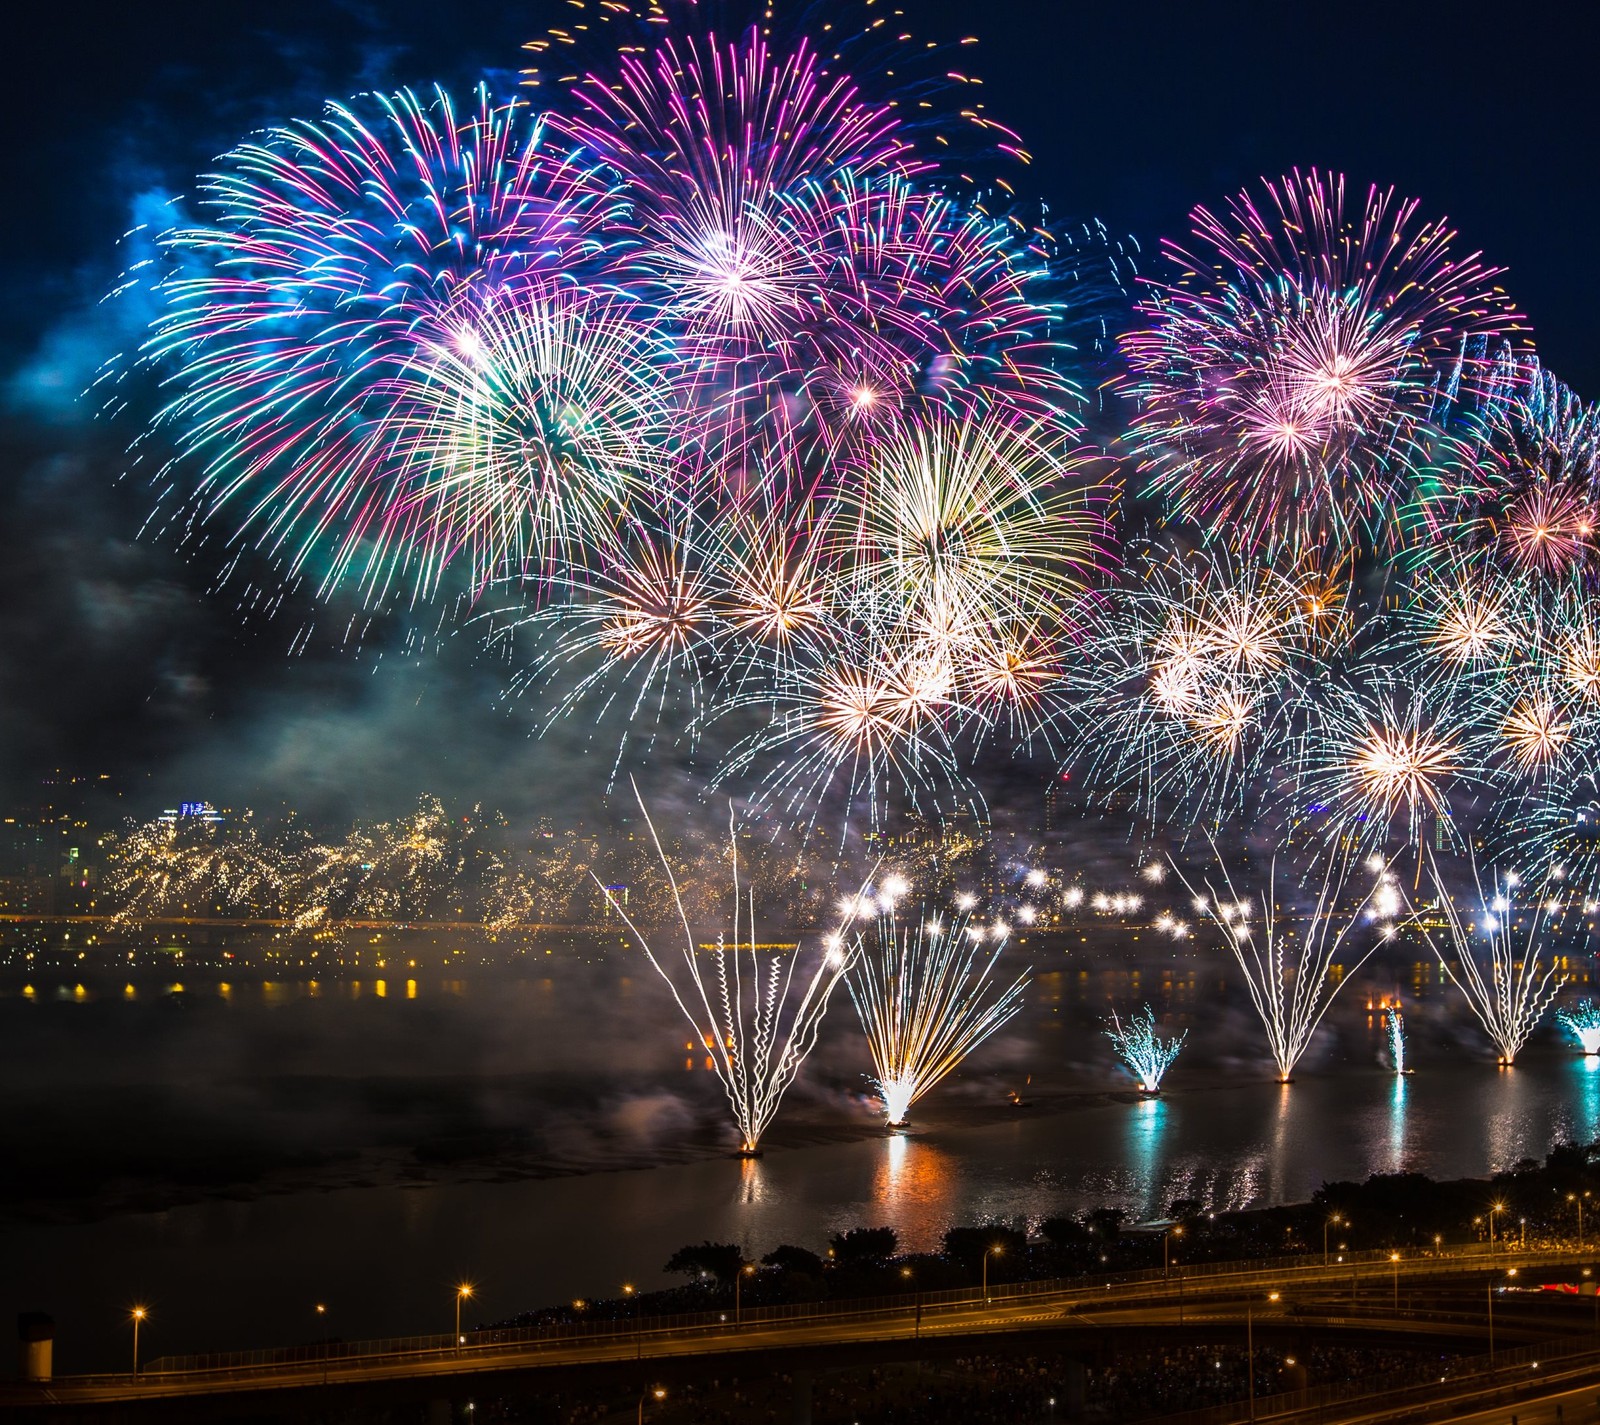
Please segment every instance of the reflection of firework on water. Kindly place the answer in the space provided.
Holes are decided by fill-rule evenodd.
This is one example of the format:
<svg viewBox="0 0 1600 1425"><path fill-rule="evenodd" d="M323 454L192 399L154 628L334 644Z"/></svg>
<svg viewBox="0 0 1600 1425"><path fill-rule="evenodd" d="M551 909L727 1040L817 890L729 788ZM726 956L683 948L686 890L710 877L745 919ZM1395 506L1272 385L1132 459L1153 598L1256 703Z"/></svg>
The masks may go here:
<svg viewBox="0 0 1600 1425"><path fill-rule="evenodd" d="M1580 1045L1585 1055L1592 1056L1600 1055L1600 1007L1587 997L1571 1008L1559 1010L1554 1018Z"/></svg>
<svg viewBox="0 0 1600 1425"><path fill-rule="evenodd" d="M1125 1026L1114 1012L1107 1033L1117 1057L1137 1079L1143 1092L1151 1095L1159 1093L1162 1079L1180 1052L1187 1030L1169 1038L1159 1034L1153 1010L1148 1004L1141 1010L1132 1015Z"/></svg>
<svg viewBox="0 0 1600 1425"><path fill-rule="evenodd" d="M1515 891L1520 882L1515 875L1492 878L1488 893L1473 870L1479 909L1464 916L1444 883L1436 863L1430 863L1436 910L1444 917L1447 946L1436 940L1426 914L1417 921L1426 940L1494 1044L1501 1064L1509 1067L1559 992L1563 979L1554 961L1542 958L1541 934L1547 927L1540 920L1560 915L1560 903L1547 900L1546 888L1529 900L1524 910L1529 926L1520 950L1513 941L1516 921Z"/></svg>
<svg viewBox="0 0 1600 1425"><path fill-rule="evenodd" d="M1405 1025L1403 1012L1397 1001L1384 1006L1385 1031L1391 1067L1395 1075L1407 1074Z"/></svg>
<svg viewBox="0 0 1600 1425"><path fill-rule="evenodd" d="M682 943L677 956L659 953L616 894L602 886L606 898L661 978L704 1046L732 1107L741 1153L754 1154L785 1093L813 1048L832 992L848 966L849 952L841 932L828 936L819 949L767 949L756 940L754 894L740 882L737 828L730 805L728 863L732 871L732 927L709 946L698 945L671 865L641 799L640 806L674 902Z"/></svg>
<svg viewBox="0 0 1600 1425"><path fill-rule="evenodd" d="M1230 198L1220 215L1199 207L1192 214L1193 249L1166 243L1166 254L1181 275L1170 284L1152 284L1142 310L1150 325L1125 337L1139 411L1132 435L1157 491L1170 498L1179 514L1238 548L1291 547L1330 537L1342 551L1380 537L1410 479L1412 462L1423 454L1439 377L1465 342L1514 331L1517 317L1477 257L1455 258L1447 224L1418 221L1416 203L1375 188L1347 207L1344 178L1311 170L1265 185L1265 203L1248 192Z"/></svg>
<svg viewBox="0 0 1600 1425"><path fill-rule="evenodd" d="M874 1067L873 1082L891 1127L904 1125L911 1106L952 1071L974 1049L1018 1012L1029 975L1026 969L1007 985L994 973L1008 934L1005 925L980 926L962 912L948 918L924 912L914 927L897 919L891 905L879 915L875 939L860 948L847 982L866 1036Z"/></svg>
<svg viewBox="0 0 1600 1425"><path fill-rule="evenodd" d="M1276 858L1272 863L1267 886L1257 900L1241 897L1222 866L1223 895L1205 883L1205 895L1195 893L1195 908L1217 925L1242 972L1255 1009L1265 1029L1280 1083L1290 1082L1292 1072L1338 992L1373 953L1377 940L1344 963L1338 979L1329 978L1333 962L1349 944L1372 892L1362 897L1353 915L1339 912L1352 865L1347 852L1328 855L1315 899L1298 933L1282 922L1277 900Z"/></svg>

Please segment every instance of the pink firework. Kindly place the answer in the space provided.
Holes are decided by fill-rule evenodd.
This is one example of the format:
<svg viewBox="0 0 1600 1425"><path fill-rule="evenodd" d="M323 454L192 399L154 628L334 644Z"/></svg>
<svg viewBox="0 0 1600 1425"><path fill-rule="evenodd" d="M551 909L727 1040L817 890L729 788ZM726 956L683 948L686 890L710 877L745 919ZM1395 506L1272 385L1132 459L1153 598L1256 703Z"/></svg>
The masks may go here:
<svg viewBox="0 0 1600 1425"><path fill-rule="evenodd" d="M1419 221L1416 201L1397 199L1393 190L1369 189L1362 205L1346 204L1344 178L1311 170L1265 184L1266 203L1243 191L1216 214L1202 207L1192 213L1193 249L1166 244L1166 256L1182 274L1170 283L1152 281L1139 309L1149 324L1124 338L1138 412L1129 435L1156 492L1209 535L1242 549L1297 547L1330 538L1346 549L1380 543L1428 440L1439 375L1468 340L1517 332L1518 316L1476 255L1459 259L1450 253L1454 234L1443 221Z"/></svg>

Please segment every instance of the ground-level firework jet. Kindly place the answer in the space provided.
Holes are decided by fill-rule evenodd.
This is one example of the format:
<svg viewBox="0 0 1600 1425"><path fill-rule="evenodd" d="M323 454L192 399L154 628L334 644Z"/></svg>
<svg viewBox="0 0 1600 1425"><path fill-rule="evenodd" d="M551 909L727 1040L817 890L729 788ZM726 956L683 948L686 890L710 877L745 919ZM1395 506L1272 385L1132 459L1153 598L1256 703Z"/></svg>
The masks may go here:
<svg viewBox="0 0 1600 1425"><path fill-rule="evenodd" d="M1578 1043L1586 1056L1593 1057L1600 1056L1600 1008L1592 1000L1585 998L1569 1009L1557 1011L1556 1020Z"/></svg>
<svg viewBox="0 0 1600 1425"><path fill-rule="evenodd" d="M890 1127L906 1127L911 1106L959 1066L963 1059L1018 1012L1029 977L1026 969L1008 982L995 971L1010 929L1002 923L984 925L965 912L946 915L924 910L914 924L899 917L892 898L882 905L874 933L866 935L846 981L865 1032L873 1064L872 1083Z"/></svg>
<svg viewBox="0 0 1600 1425"><path fill-rule="evenodd" d="M843 928L814 946L774 947L757 940L754 894L740 882L736 822L729 806L729 858L732 881L732 924L707 945L696 940L675 874L641 797L639 803L670 890L681 940L675 953L657 949L652 936L643 931L614 893L594 879L646 958L660 975L703 1046L728 1099L738 1136L737 1153L748 1158L759 1154L762 1137L777 1112L782 1099L814 1047L832 993L848 967L851 950Z"/></svg>
<svg viewBox="0 0 1600 1425"><path fill-rule="evenodd" d="M1187 1034L1185 1030L1175 1036L1162 1036L1158 1031L1153 1010L1147 1005L1128 1019L1126 1024L1114 1013L1106 1032L1117 1057L1139 1082L1141 1092L1150 1097L1159 1094L1164 1076L1177 1057Z"/></svg>
<svg viewBox="0 0 1600 1425"><path fill-rule="evenodd" d="M1564 980L1553 956L1545 955L1564 908L1559 898L1551 897L1548 883L1520 908L1528 923L1525 936L1517 936L1517 891L1521 883L1516 874L1496 875L1486 889L1472 867L1478 909L1462 912L1436 862L1431 864L1435 905L1445 921L1445 936L1437 940L1424 919L1418 922L1426 941L1493 1043L1500 1067L1509 1068L1557 996Z"/></svg>
<svg viewBox="0 0 1600 1425"><path fill-rule="evenodd" d="M1254 1008L1264 1027L1280 1085L1292 1083L1293 1071L1338 992L1377 948L1377 933L1363 950L1352 943L1366 921L1362 912L1382 883L1381 879L1358 900L1353 912L1346 908L1345 888L1353 868L1348 848L1325 856L1320 870L1314 863L1302 868L1303 876L1290 879L1290 885L1311 877L1316 890L1300 931L1292 931L1279 911L1277 861L1272 863L1266 888L1257 896L1241 896L1224 866L1220 892L1207 881L1199 891L1185 878L1198 911L1218 927L1242 974ZM1329 972L1347 945L1352 952L1337 980Z"/></svg>

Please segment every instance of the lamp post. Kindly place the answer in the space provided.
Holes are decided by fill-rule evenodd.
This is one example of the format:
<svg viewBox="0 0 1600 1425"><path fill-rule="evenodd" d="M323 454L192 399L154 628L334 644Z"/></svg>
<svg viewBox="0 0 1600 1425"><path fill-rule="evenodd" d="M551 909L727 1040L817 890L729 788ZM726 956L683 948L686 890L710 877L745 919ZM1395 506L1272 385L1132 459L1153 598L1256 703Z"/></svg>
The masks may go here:
<svg viewBox="0 0 1600 1425"><path fill-rule="evenodd" d="M1181 1236L1184 1230L1180 1223L1168 1229L1163 1236L1164 1277L1170 1277L1170 1237L1175 1234Z"/></svg>
<svg viewBox="0 0 1600 1425"><path fill-rule="evenodd" d="M1248 1419L1253 1422L1255 1418L1255 1403L1253 1357L1253 1305L1247 1302L1247 1381L1249 1402Z"/></svg>
<svg viewBox="0 0 1600 1425"><path fill-rule="evenodd" d="M323 1384L327 1385L329 1348L328 1335L327 1310L325 1303L316 1303L315 1312L321 1326L323 1370Z"/></svg>
<svg viewBox="0 0 1600 1425"><path fill-rule="evenodd" d="M642 1324L637 1293L633 1284L626 1282L623 1286L624 1296L632 1299L635 1307L634 1313L636 1344L636 1359L642 1359Z"/></svg>
<svg viewBox="0 0 1600 1425"><path fill-rule="evenodd" d="M1401 1255L1397 1252L1391 1252L1390 1259L1393 1270L1393 1309L1398 1312L1398 1265Z"/></svg>
<svg viewBox="0 0 1600 1425"><path fill-rule="evenodd" d="M640 1394L638 1402L638 1425L643 1425L644 1419L644 1405L647 1398L652 1398L658 1401L664 1399L667 1393L664 1387L656 1386Z"/></svg>
<svg viewBox="0 0 1600 1425"><path fill-rule="evenodd" d="M1584 1230L1583 1219L1584 1199L1590 1197L1590 1192L1586 1190L1582 1193L1567 1193L1567 1201L1576 1203L1578 1228L1578 1246L1581 1251L1584 1244Z"/></svg>
<svg viewBox="0 0 1600 1425"><path fill-rule="evenodd" d="M462 1340L460 1324L462 1302L472 1296L474 1289L470 1283L462 1283L457 1286L455 1294L455 1326L454 1347L457 1354L461 1351Z"/></svg>
<svg viewBox="0 0 1600 1425"><path fill-rule="evenodd" d="M1505 1211L1505 1203L1495 1203L1490 1205L1489 1214L1489 1231L1490 1253L1494 1254L1496 1238L1496 1215Z"/></svg>
<svg viewBox="0 0 1600 1425"><path fill-rule="evenodd" d="M1325 1219L1324 1226L1324 1266L1329 1265L1329 1254L1328 1233L1331 1225L1348 1225L1340 1215L1335 1214Z"/></svg>
<svg viewBox="0 0 1600 1425"><path fill-rule="evenodd" d="M1494 1329L1493 1306L1493 1290L1494 1284L1491 1276L1486 1288L1487 1302L1489 1361L1492 1370L1494 1365Z"/></svg>
<svg viewBox="0 0 1600 1425"><path fill-rule="evenodd" d="M983 1256L982 1267L982 1289L983 1299L986 1305L990 1302L987 1287L987 1274L989 1257L1001 1255L1003 1250L1001 1244L986 1246Z"/></svg>
<svg viewBox="0 0 1600 1425"><path fill-rule="evenodd" d="M141 1305L136 1305L131 1309L130 1314L133 1327L133 1367L132 1372L133 1378L137 1380L139 1365L139 1336L141 1323L147 1318L147 1309Z"/></svg>
<svg viewBox="0 0 1600 1425"><path fill-rule="evenodd" d="M740 1323L742 1318L741 1289L743 1276L752 1275L756 1272L755 1264L743 1263L736 1275L735 1282L735 1319L736 1325Z"/></svg>

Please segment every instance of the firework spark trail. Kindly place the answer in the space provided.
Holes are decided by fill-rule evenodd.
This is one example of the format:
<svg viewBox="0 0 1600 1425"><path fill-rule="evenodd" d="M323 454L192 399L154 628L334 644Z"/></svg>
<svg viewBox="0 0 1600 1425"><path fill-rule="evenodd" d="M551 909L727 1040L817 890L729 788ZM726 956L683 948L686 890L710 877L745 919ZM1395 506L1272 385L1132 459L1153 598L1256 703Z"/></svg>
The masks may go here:
<svg viewBox="0 0 1600 1425"><path fill-rule="evenodd" d="M1541 932L1540 914L1559 914L1547 904L1546 887L1528 903L1529 929L1520 953L1513 941L1514 891L1519 882L1514 875L1493 878L1488 895L1473 866L1474 888L1481 906L1477 915L1463 916L1430 856L1430 869L1436 904L1444 916L1452 961L1424 918L1416 920L1423 936L1493 1043L1501 1064L1509 1067L1559 993L1564 978L1553 961L1544 961L1536 944ZM1476 940L1479 933L1489 941L1486 961Z"/></svg>
<svg viewBox="0 0 1600 1425"><path fill-rule="evenodd" d="M948 919L923 912L914 928L889 910L878 917L875 940L857 952L847 983L867 1040L874 1067L873 1082L890 1126L904 1126L911 1106L956 1068L969 1053L1018 1013L1030 974L1026 969L1007 985L994 972L1008 933L1006 926L981 927L961 912Z"/></svg>
<svg viewBox="0 0 1600 1425"><path fill-rule="evenodd" d="M1143 1092L1150 1095L1159 1093L1163 1077L1177 1057L1186 1038L1187 1030L1172 1037L1164 1037L1158 1033L1154 1012L1148 1004L1124 1025L1114 1012L1106 1033L1112 1044L1117 1057L1137 1079Z"/></svg>
<svg viewBox="0 0 1600 1425"><path fill-rule="evenodd" d="M1218 926L1246 981L1252 1004L1263 1024L1280 1083L1290 1083L1293 1070L1337 994L1377 948L1377 940L1347 965L1337 982L1330 984L1329 970L1362 920L1362 913L1374 893L1370 889L1348 916L1337 911L1353 865L1349 850L1328 855L1317 896L1299 936L1283 927L1276 906L1276 857L1272 862L1267 887L1256 903L1239 896L1225 867L1221 867L1225 897L1206 882L1203 896L1179 873L1194 897L1196 908ZM1285 943L1297 939L1296 949Z"/></svg>
<svg viewBox="0 0 1600 1425"><path fill-rule="evenodd" d="M815 964L802 972L800 947L787 956L775 952L764 963L756 936L754 895L740 886L736 820L729 804L729 838L733 907L732 925L709 949L697 946L677 880L637 786L635 794L669 886L682 935L681 960L657 952L624 905L591 873L613 911L620 917L704 1045L732 1108L741 1153L754 1155L786 1092L813 1048L832 992L849 965L848 924L826 939Z"/></svg>
<svg viewBox="0 0 1600 1425"><path fill-rule="evenodd" d="M1398 1075L1408 1074L1404 1016L1399 1004L1395 1002L1386 1006L1384 1011L1386 1040L1393 1072Z"/></svg>
<svg viewBox="0 0 1600 1425"><path fill-rule="evenodd" d="M1572 1008L1557 1011L1555 1019L1580 1045L1584 1054L1590 1057L1600 1055L1600 1007L1586 997Z"/></svg>

